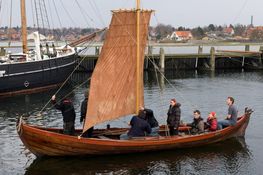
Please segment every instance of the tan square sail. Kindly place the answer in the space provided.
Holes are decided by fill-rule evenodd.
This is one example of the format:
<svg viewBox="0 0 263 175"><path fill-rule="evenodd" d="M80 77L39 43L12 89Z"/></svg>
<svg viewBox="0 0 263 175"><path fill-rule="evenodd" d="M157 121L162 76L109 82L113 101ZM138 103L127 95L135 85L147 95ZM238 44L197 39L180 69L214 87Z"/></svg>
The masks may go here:
<svg viewBox="0 0 263 175"><path fill-rule="evenodd" d="M137 33L136 30L136 10L121 10L113 12L112 20L99 58L92 76L89 95L88 108L83 132L96 124L118 118L125 115L136 113L136 48L137 45L136 40ZM139 91L140 97L140 105L144 105L143 86L143 71L144 55L148 34L148 29L150 17L152 11L140 11L140 49L139 53L140 55L140 85Z"/></svg>

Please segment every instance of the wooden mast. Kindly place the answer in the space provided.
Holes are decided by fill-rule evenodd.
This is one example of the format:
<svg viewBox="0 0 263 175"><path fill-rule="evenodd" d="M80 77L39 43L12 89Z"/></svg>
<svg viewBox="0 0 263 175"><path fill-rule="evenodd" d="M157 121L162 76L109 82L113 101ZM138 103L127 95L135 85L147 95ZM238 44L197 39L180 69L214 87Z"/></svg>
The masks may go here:
<svg viewBox="0 0 263 175"><path fill-rule="evenodd" d="M22 43L23 53L26 54L27 52L27 30L26 15L25 0L21 0L20 4L21 6L21 23L22 39Z"/></svg>
<svg viewBox="0 0 263 175"><path fill-rule="evenodd" d="M140 66L140 35L140 0L137 0L136 10L137 18L137 37L136 41L137 45L136 54L136 85L136 113L138 114L140 108L141 102L141 89L140 91L141 85L141 78L140 71L141 73Z"/></svg>

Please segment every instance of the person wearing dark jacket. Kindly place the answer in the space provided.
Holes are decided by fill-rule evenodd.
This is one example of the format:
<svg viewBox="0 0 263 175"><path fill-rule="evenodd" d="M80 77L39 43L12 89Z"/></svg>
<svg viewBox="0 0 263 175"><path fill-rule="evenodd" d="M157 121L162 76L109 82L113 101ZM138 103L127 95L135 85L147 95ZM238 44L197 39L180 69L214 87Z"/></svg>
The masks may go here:
<svg viewBox="0 0 263 175"><path fill-rule="evenodd" d="M131 127L127 134L122 134L120 137L121 140L125 140L134 137L142 137L147 135L145 134L150 134L151 132L151 128L148 122L146 121L145 120L145 112L142 110L140 110L138 115L137 116L133 116L130 122Z"/></svg>
<svg viewBox="0 0 263 175"><path fill-rule="evenodd" d="M178 132L181 114L181 110L180 108L181 104L176 102L176 100L175 99L171 99L169 109L167 115L167 124L169 128L169 131L171 136L176 135L178 135Z"/></svg>
<svg viewBox="0 0 263 175"><path fill-rule="evenodd" d="M75 129L75 119L76 115L75 112L74 107L70 99L65 98L59 103L56 102L56 97L57 96L53 95L51 100L54 105L56 109L60 110L62 112L63 120L63 133L69 135L74 135Z"/></svg>
<svg viewBox="0 0 263 175"><path fill-rule="evenodd" d="M81 106L81 112L80 123L81 123L85 120L87 111L88 99L88 92L86 92L85 95L85 99L82 101ZM94 127L92 127L89 129L84 133L83 134L82 136L85 137L91 138L93 133Z"/></svg>
<svg viewBox="0 0 263 175"><path fill-rule="evenodd" d="M159 134L159 126L158 122L154 116L154 114L152 110L150 109L146 109L148 108L141 107L141 111L142 109L145 113L145 119L149 124L152 130L152 132L148 135L151 136L158 136Z"/></svg>
<svg viewBox="0 0 263 175"><path fill-rule="evenodd" d="M204 132L204 122L202 116L201 118L201 114L199 110L195 110L193 113L194 119L193 117L193 122L186 125L189 126L192 128L190 130L191 134L200 134Z"/></svg>

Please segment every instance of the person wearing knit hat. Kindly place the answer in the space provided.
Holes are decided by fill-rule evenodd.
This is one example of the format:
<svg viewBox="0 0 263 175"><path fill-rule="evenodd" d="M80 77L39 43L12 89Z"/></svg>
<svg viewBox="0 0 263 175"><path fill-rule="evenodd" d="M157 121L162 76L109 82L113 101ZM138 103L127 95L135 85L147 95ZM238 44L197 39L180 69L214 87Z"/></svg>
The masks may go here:
<svg viewBox="0 0 263 175"><path fill-rule="evenodd" d="M208 116L206 124L207 124L209 131L216 131L217 129L217 122L216 113L214 112L210 112Z"/></svg>
<svg viewBox="0 0 263 175"><path fill-rule="evenodd" d="M182 105L175 100L177 99L172 99L170 100L170 104L167 114L167 124L169 128L169 132L171 136L176 135L178 135L179 131L178 132L180 120L181 115L181 111L180 106Z"/></svg>

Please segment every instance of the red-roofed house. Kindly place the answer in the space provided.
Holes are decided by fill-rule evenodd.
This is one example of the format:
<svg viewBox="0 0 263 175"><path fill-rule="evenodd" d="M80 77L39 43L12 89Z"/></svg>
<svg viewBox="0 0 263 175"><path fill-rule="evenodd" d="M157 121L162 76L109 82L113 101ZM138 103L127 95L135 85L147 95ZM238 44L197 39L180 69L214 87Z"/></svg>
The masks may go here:
<svg viewBox="0 0 263 175"><path fill-rule="evenodd" d="M263 26L255 26L257 27L252 27L248 28L246 32L245 31L245 36L249 38L250 38L250 37L253 32L253 31L258 30L259 31L263 31Z"/></svg>
<svg viewBox="0 0 263 175"><path fill-rule="evenodd" d="M185 41L189 40L193 38L192 33L189 31L175 31L175 33L174 31L170 37L170 39L172 39L178 41Z"/></svg>
<svg viewBox="0 0 263 175"><path fill-rule="evenodd" d="M233 36L234 34L235 33L233 28L231 27L227 27L223 29L223 33L230 36Z"/></svg>

